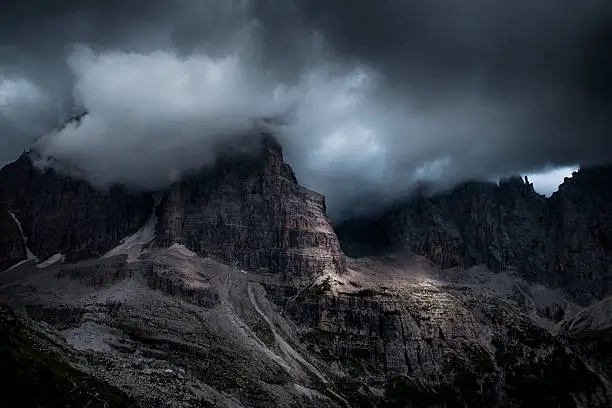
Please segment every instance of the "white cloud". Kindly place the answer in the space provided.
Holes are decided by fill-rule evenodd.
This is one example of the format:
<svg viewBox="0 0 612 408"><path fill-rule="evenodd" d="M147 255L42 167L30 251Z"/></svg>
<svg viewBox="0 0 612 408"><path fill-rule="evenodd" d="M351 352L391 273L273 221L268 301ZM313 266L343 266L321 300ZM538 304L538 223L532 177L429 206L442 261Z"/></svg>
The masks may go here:
<svg viewBox="0 0 612 408"><path fill-rule="evenodd" d="M567 167L557 168L541 172L529 174L527 175L529 182L533 183L535 190L541 194L548 196L552 195L552 193L557 191L560 184L562 184L565 178L567 177L571 178L573 172L578 171L578 167L567 166Z"/></svg>

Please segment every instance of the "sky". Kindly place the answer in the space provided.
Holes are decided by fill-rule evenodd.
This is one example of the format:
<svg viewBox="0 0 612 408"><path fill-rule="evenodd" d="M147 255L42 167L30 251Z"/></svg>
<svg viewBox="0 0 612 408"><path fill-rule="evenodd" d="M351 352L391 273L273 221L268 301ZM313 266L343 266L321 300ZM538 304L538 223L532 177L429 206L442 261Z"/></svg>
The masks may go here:
<svg viewBox="0 0 612 408"><path fill-rule="evenodd" d="M513 174L528 174L540 192L549 194L575 167L609 163L612 158L612 52L612 3L608 0L476 0L468 2L445 0L179 0L171 2L160 0L24 0L7 2L0 14L0 164L14 159L37 138L43 165L52 165L47 156L78 167L89 180L102 188L116 182L140 189L160 188L177 180L183 172L213 163L218 146L252 134L256 119L275 118L275 131L301 184L327 195L329 213L336 217L364 208L373 208L405 196L423 181L442 189L467 180L488 180ZM80 126L53 132L76 106L89 112Z"/></svg>

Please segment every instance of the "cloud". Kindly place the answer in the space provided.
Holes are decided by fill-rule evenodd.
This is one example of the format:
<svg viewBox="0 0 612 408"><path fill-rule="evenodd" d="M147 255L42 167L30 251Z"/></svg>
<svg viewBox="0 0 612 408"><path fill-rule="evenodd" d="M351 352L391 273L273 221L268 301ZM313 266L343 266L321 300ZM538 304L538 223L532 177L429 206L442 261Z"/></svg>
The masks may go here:
<svg viewBox="0 0 612 408"><path fill-rule="evenodd" d="M563 183L565 178L571 178L573 173L579 170L577 167L564 167L538 173L527 175L530 183L534 184L534 189L541 194L548 196L548 197L558 190L558 187Z"/></svg>
<svg viewBox="0 0 612 408"><path fill-rule="evenodd" d="M96 53L86 46L78 46L70 56L68 62L74 76L74 99L89 113L78 126L72 125L45 137L38 146L43 156L51 156L60 161L74 164L98 185L104 186L111 183L120 183L139 188L151 188L162 187L173 181L177 174L209 164L214 160L214 150L217 144L232 138L238 139L253 128L253 119L282 115L289 105L291 97L278 83L265 81L262 74L245 63L242 56L236 53L214 59L204 54L195 54L184 58L168 51L155 51L145 54L117 51Z"/></svg>
<svg viewBox="0 0 612 408"><path fill-rule="evenodd" d="M69 127L43 141L44 153L77 164L97 185L119 182L147 189L172 181L180 172L212 162L216 143L240 138L251 129L253 118L282 115L279 137L301 183L328 195L328 207L334 217L359 208L380 205L406 195L421 181L443 188L470 179L494 179L514 173L530 174L558 167L604 163L611 160L612 71L612 4L606 0L563 1L557 0L480 1L465 3L441 0L401 2L390 0L371 1L183 0L171 3L155 0L143 7L139 1L82 1L46 2L32 0L9 6L0 17L0 73L11 80L13 102L0 106L2 122L2 152L19 151L57 121L57 114L77 102L90 112L80 127Z"/></svg>
<svg viewBox="0 0 612 408"><path fill-rule="evenodd" d="M7 160L21 153L24 147L23 139L34 134L42 134L50 130L43 123L50 119L46 107L50 102L42 90L26 78L0 75L0 149Z"/></svg>

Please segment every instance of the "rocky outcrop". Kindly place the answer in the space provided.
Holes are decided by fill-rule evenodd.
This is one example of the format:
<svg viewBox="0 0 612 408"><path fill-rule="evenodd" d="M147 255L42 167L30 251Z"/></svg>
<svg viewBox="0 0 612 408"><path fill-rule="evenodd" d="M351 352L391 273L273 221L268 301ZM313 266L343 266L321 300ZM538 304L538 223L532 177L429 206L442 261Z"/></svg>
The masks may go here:
<svg viewBox="0 0 612 408"><path fill-rule="evenodd" d="M237 160L233 155L221 156L212 168L208 168L170 187L165 193L158 208L157 245L164 247L177 243L182 244L200 254L221 258L226 262L238 264L249 270L264 270L293 280L308 283L314 278L328 272L343 273L345 266L345 258L325 211L325 200L323 196L299 185L291 168L284 162L281 147L272 137L264 134L254 152Z"/></svg>
<svg viewBox="0 0 612 408"><path fill-rule="evenodd" d="M612 378L612 297L609 297L581 311L575 316L565 320L560 325L560 334L568 339L580 355L594 368Z"/></svg>
<svg viewBox="0 0 612 408"><path fill-rule="evenodd" d="M558 192L550 198L550 223L547 238L549 243L547 265L547 278L554 285L565 288L576 298L583 299L585 303L592 299L601 299L612 294L612 188L612 167L599 167L579 171L561 185Z"/></svg>
<svg viewBox="0 0 612 408"><path fill-rule="evenodd" d="M320 361L313 359L299 343L294 327L267 299L261 285L250 279L262 276L245 272L235 267L199 257L177 244L168 249L150 248L136 260L129 262L122 256L53 265L43 270L27 263L8 273L0 274L0 300L48 331L46 338L63 344L62 356L67 364L61 371L78 370L126 393L143 408L242 407L316 407L336 408L347 406L333 389L332 376ZM9 344L6 352L20 351Z"/></svg>
<svg viewBox="0 0 612 408"><path fill-rule="evenodd" d="M536 303L537 286L518 287L513 277L504 284L497 279L505 273L464 271L456 276L446 276L411 258L389 257L349 260L346 273L324 275L280 305L272 303L276 293L264 289L287 283L281 275L253 273L198 256L177 244L167 249L150 248L130 263L123 256L52 265L42 270L28 263L0 276L0 301L35 320L47 342L62 344L59 353L67 364L61 371L76 369L124 392L143 407L332 407L362 406L375 407L489 407L558 406L594 408L610 407L612 393L606 371L595 364L586 343L575 353L576 340L567 336L556 336L541 326L528 303ZM473 277L468 281L461 279L465 274Z"/></svg>
<svg viewBox="0 0 612 408"><path fill-rule="evenodd" d="M580 302L608 291L610 213L609 170L583 171L569 181L550 199L539 196L525 179L511 178L496 184L470 183L437 197L420 196L395 207L376 220L350 222L339 228L348 252L411 250L390 256L346 260L327 217L324 197L300 186L290 167L284 162L280 145L264 134L250 152L224 150L214 165L187 176L161 193L155 204L150 196L133 196L118 188L100 192L82 180L36 169L26 155L0 170L0 198L9 217L0 215L0 256L6 266L27 257L29 248L42 259L59 252L70 256L62 263L35 266L26 262L0 275L0 301L41 323L29 322L63 345L59 353L69 364L61 370L77 369L124 392L144 407L242 406L497 407L541 406L608 407L611 402L609 339L579 337L567 324L591 312L576 315L577 306L562 293L531 282L543 282L560 287ZM131 233L119 250L107 251ZM80 255L91 259L74 261Z"/></svg>
<svg viewBox="0 0 612 408"><path fill-rule="evenodd" d="M381 215L368 219L351 219L338 226L337 232L348 255L359 256L366 255L375 250L379 252L407 249L424 256L441 267L467 267L483 263L494 271L515 270L527 279L562 288L583 305L612 293L612 248L609 243L612 232L612 192L608 187L612 179L612 167L580 171L566 181L550 199L539 195L528 181L516 176L498 183L466 183L447 193L430 196L419 195L403 203L398 203ZM367 231L376 231L377 236L373 241Z"/></svg>
<svg viewBox="0 0 612 408"><path fill-rule="evenodd" d="M157 207L156 246L168 247L175 243L183 244L200 254L216 257L252 270L264 270L306 283L319 275L329 272L342 273L345 268L345 258L325 211L325 197L299 185L290 166L284 163L281 146L270 136L263 133L260 139L251 137L244 144L256 151L246 152L223 150L215 164L185 178L158 194L163 198ZM19 159L0 170L0 202L20 220L30 248L41 260L60 252L70 257L89 257L103 254L143 226L153 209L152 195L130 194L117 186L105 192L95 188L85 180L60 174L51 169L42 171L35 167L28 155L24 154ZM24 243L15 236L15 222L4 216L2 223L2 263L8 265L24 258L20 250Z"/></svg>
<svg viewBox="0 0 612 408"><path fill-rule="evenodd" d="M121 188L115 187L107 191L102 191L94 188L86 181L64 176L52 170L41 171L34 166L29 156L25 153L16 161L0 169L0 202L13 213L19 221L28 240L27 244L30 250L42 260L61 252L68 256L79 257L95 256L103 253L116 245L124 237L138 230L151 212L153 201L150 197L129 194ZM15 221L2 215L1 219L1 231L14 231Z"/></svg>
<svg viewBox="0 0 612 408"><path fill-rule="evenodd" d="M604 374L592 369L564 338L555 336L522 311L525 293L519 296L511 291L506 296L496 283L497 291L491 291L483 285L458 284L439 275L429 273L416 265L389 258L365 258L349 262L349 272L345 278L331 278L299 296L299 301L287 304L287 310L303 329L303 340L318 357L348 374L337 381L355 407L367 400L372 406L411 407L511 407L532 406L605 407L611 403L612 391Z"/></svg>

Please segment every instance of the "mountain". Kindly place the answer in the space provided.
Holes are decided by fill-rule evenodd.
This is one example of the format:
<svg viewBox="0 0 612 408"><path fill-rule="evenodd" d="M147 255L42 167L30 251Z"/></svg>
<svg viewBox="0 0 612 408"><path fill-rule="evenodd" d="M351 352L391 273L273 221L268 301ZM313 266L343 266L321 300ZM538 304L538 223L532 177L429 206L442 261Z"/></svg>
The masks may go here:
<svg viewBox="0 0 612 408"><path fill-rule="evenodd" d="M3 213L2 231L14 231L2 241L2 249L15 243L15 225L19 227L27 239L27 244L20 239L16 240L23 243L20 254L22 258L26 258L26 246L30 251L41 259L46 259L55 254L62 253L70 258L97 256L116 245L122 238L137 231L145 221L153 206L153 199L146 195L130 195L122 188L117 186L105 191L98 190L82 179L62 176L52 169L42 171L36 168L28 154L24 153L16 161L5 166L0 172L0 202L12 215L8 219Z"/></svg>
<svg viewBox="0 0 612 408"><path fill-rule="evenodd" d="M520 177L514 177L495 183L466 183L446 193L433 196L419 195L401 203L374 217L346 221L335 228L348 255L356 256L393 250L407 249L425 257L443 268L466 267L485 264L493 271L514 270L523 278L563 290L578 303L585 306L596 300L612 295L612 191L608 186L612 185L612 167L600 167L580 170L566 180L549 199L535 192L532 184Z"/></svg>
<svg viewBox="0 0 612 408"><path fill-rule="evenodd" d="M440 197L418 197L397 205L375 220L352 220L335 231L326 215L324 197L299 185L291 168L283 161L282 148L269 134L260 134L253 152L222 154L214 165L188 175L162 191L136 194L118 186L102 192L81 179L37 168L27 154L0 170L0 265L0 302L6 305L1 316L19 328L19 343L7 342L6 349L27 367L50 367L63 379L82 378L84 394L115 396L116 400L92 400L92 406L191 407L511 407L530 406L607 407L612 404L612 371L601 357L610 354L607 325L585 330L584 317L606 315L607 303L584 308L585 301L606 293L604 266L608 266L606 169L587 171L567 181L558 194L549 199L536 195L529 184L514 178L499 185L468 184ZM37 394L57 377L30 383L20 375L18 386ZM70 391L47 406L73 404ZM553 280L555 270L562 270L566 277ZM0 382L3 393L15 382ZM20 353L31 345L36 353ZM27 405L26 396L14 406Z"/></svg>

